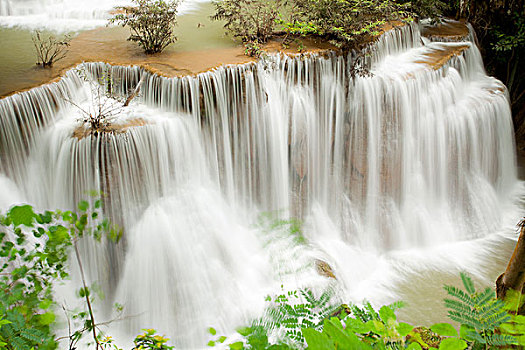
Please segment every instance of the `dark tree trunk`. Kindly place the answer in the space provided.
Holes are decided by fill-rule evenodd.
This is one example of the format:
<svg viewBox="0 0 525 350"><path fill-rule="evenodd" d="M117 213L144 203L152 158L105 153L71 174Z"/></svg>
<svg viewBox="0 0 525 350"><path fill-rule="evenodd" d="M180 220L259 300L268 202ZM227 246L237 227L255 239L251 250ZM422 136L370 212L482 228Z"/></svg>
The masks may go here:
<svg viewBox="0 0 525 350"><path fill-rule="evenodd" d="M496 282L496 289L497 297L502 300L506 297L508 290L514 290L523 292L525 279L525 220L520 222L521 229L520 230L520 235L512 256L504 273L499 276ZM519 313L521 314L523 310L520 307Z"/></svg>

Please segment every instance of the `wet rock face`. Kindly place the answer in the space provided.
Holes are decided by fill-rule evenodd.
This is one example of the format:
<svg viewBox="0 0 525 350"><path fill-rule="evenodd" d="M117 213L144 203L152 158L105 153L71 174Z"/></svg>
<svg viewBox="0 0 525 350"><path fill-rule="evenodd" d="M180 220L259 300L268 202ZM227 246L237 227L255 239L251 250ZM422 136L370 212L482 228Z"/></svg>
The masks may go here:
<svg viewBox="0 0 525 350"><path fill-rule="evenodd" d="M324 261L316 259L315 262L316 269L319 275L323 276L328 278L337 279L334 273L332 268L329 264Z"/></svg>

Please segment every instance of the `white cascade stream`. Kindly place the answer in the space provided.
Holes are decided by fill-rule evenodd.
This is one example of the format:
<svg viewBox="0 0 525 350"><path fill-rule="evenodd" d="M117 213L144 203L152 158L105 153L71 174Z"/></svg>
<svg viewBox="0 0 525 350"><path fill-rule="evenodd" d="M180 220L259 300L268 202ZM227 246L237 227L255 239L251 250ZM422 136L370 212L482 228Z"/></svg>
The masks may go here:
<svg viewBox="0 0 525 350"><path fill-rule="evenodd" d="M19 27L31 29L45 29L60 32L67 32L93 28L106 25L108 19L116 6L126 6L131 4L131 0L92 0L88 1L82 0L0 0L0 27ZM185 14L194 11L197 7L199 3L208 2L208 0L182 0L178 8L178 15Z"/></svg>
<svg viewBox="0 0 525 350"><path fill-rule="evenodd" d="M279 292L279 286L324 288L332 282L315 272L315 258L329 263L338 279L335 287L341 300L359 301L366 296L375 303L398 300L394 286L412 273L465 270L477 276L483 275L484 261L497 243L504 241L520 214L517 202L524 190L517 178L512 122L505 86L485 73L478 48L470 42L446 43L424 41L416 24L389 31L370 46L362 64L370 65L371 76L350 78L351 57L308 55L301 57L273 56L254 64L221 67L195 77L163 78L134 67L114 67L100 63L83 64L86 71L96 77L110 71L115 93L125 93L143 79L142 93L119 117L122 124L141 119L143 125L129 128L128 132L72 138L80 112L64 98L89 106L91 90L74 69L59 81L0 100L0 165L1 207L9 200L23 198L41 208L73 208L87 191L100 190L106 193L107 214L125 230L122 243L85 244L84 253L91 280L99 282L107 297L98 307L100 316L110 317L110 305L118 301L132 317L111 327L129 340L144 327L153 327L173 338L178 348L200 348L207 343L206 327L213 326L226 333L261 313L265 294ZM300 244L284 233L255 224L264 212L303 219L306 244ZM455 47L468 45L462 53L435 70L424 63L429 54Z"/></svg>

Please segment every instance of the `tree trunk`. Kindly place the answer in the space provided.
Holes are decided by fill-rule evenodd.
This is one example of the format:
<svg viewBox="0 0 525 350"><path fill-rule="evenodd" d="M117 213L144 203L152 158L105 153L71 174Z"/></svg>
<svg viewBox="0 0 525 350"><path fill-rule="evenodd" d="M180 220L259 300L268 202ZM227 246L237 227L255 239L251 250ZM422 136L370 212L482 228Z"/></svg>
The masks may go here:
<svg viewBox="0 0 525 350"><path fill-rule="evenodd" d="M512 256L504 273L499 276L496 282L496 289L497 297L502 300L504 299L509 289L519 291L523 293L523 289L525 280L525 218L520 223L520 235Z"/></svg>

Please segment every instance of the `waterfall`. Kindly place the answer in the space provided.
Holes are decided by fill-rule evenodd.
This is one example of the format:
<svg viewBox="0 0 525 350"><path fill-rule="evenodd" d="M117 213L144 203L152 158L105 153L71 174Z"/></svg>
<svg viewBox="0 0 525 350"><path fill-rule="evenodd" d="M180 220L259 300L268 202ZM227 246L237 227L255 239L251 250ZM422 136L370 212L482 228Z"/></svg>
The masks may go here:
<svg viewBox="0 0 525 350"><path fill-rule="evenodd" d="M67 32L93 28L105 25L113 10L117 6L127 6L132 4L130 0L92 0L88 1L80 0L0 0L0 26L5 26L9 27L18 26L31 29L46 29L61 32ZM189 13L193 11L203 2L207 2L207 0L183 0L178 7L178 15Z"/></svg>
<svg viewBox="0 0 525 350"><path fill-rule="evenodd" d="M511 115L506 89L500 82L486 75L479 52L470 35L461 42L440 42L423 39L417 23L387 32L361 54L355 52L344 58L335 54L273 55L254 63L221 67L195 76L164 78L135 67L117 67L101 63L84 63L79 69L92 78L112 77L103 90L124 96L142 80L141 95L120 113L116 122L120 129L104 134L76 134L82 117L77 106L89 106L93 92L75 69L59 81L0 100L1 172L11 180L0 185L18 189L30 201L43 208L73 208L88 190L105 192L106 213L124 229L123 243L107 243L99 248L85 244L91 279L100 282L108 298L99 313L109 315L108 306L116 301L125 305L132 319L117 326L128 337L145 327L154 327L172 337L180 348L197 348L206 343L206 328L213 325L227 332L258 313L263 295L275 291L282 282L288 287L327 286L327 280L315 273L314 259L326 260L334 269L342 298L347 298L368 285L380 256L394 259L396 252L427 249L490 236L508 225L508 208L513 208L518 186ZM299 245L283 235L268 236L266 228L254 226L262 212L302 219L307 245ZM369 72L354 77L355 59Z"/></svg>

